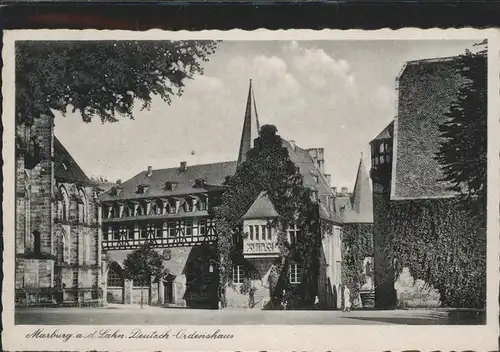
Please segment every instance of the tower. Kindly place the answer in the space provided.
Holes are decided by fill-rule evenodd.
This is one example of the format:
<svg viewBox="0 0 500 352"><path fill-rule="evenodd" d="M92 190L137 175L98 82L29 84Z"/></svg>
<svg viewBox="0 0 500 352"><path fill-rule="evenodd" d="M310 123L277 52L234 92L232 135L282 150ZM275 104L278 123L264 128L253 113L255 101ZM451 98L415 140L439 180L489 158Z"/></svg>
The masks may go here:
<svg viewBox="0 0 500 352"><path fill-rule="evenodd" d="M393 264L388 257L386 250L390 240L389 235L389 224L388 213L390 200L392 167L393 137L394 124L392 121L375 139L370 142L372 167L370 173L373 185L373 223L374 257L375 304L375 307L386 309L394 308L397 302L396 293L394 287L395 276Z"/></svg>
<svg viewBox="0 0 500 352"><path fill-rule="evenodd" d="M373 223L373 214L372 191L370 185L370 178L366 170L363 159L363 153L361 156L358 168L357 175L352 195L352 209L357 215L357 223Z"/></svg>
<svg viewBox="0 0 500 352"><path fill-rule="evenodd" d="M245 161L247 152L253 147L254 140L260 132L260 128L256 106L255 98L252 86L252 81L250 78L248 95L243 126L238 158L238 164L239 164Z"/></svg>

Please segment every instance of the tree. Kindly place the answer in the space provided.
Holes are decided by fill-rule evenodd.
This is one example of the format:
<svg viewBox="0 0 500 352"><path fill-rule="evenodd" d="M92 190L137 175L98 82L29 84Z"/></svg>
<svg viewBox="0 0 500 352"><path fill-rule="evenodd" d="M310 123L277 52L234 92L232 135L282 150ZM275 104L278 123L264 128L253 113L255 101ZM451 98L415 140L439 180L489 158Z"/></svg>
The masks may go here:
<svg viewBox="0 0 500 352"><path fill-rule="evenodd" d="M149 282L153 277L159 280L167 274L168 274L168 270L164 267L164 261L168 258L166 258L155 250L149 245L144 245L144 246L127 255L126 259L124 261L124 274L127 279L143 283L144 282ZM141 283L141 309L143 306L143 286Z"/></svg>
<svg viewBox="0 0 500 352"><path fill-rule="evenodd" d="M202 65L216 49L216 42L210 41L53 41L42 42L22 41L16 43L16 115L19 122L38 117L43 114L50 114L51 109L65 114L70 105L74 112L78 110L84 122L90 122L96 115L103 122L117 122L120 117L133 118L133 111L136 100L142 103L141 109L149 109L153 95L157 95L170 105L172 97L182 95L185 80L203 73Z"/></svg>
<svg viewBox="0 0 500 352"><path fill-rule="evenodd" d="M460 56L454 65L458 76L462 78L462 84L458 91L457 97L452 103L447 115L448 120L440 126L441 138L440 148L435 158L442 165L444 176L441 181L450 182L449 190L461 193L461 199L465 208L485 226L487 182L487 50L481 50L476 53L467 50L465 54ZM487 42L482 42L479 46L485 46Z"/></svg>
<svg viewBox="0 0 500 352"><path fill-rule="evenodd" d="M314 215L318 213L311 199L310 191L303 186L303 179L298 168L290 158L287 148L283 144L275 126L267 125L261 127L261 134L255 141L255 146L248 152L246 161L239 165L234 176L227 180L226 184L227 188L222 196L220 205L215 208L216 225L218 236L217 247L220 263L220 286L223 304L225 300L225 288L231 279L232 258L240 253L234 245L233 236L243 237L241 219L252 203L261 192L265 191L274 205L281 218L274 226L278 227L278 245L281 251L281 255L276 264L279 269L280 283L271 285L275 294L271 299L279 300L283 291L287 285L286 264L287 260L293 257L300 257L305 266L303 278L306 279L303 286L307 287L304 294L308 300L313 300L316 292L312 293L310 291L318 288L313 282L319 268L319 255L315 254L318 249L319 233ZM286 230L292 222L296 222L298 226L304 229L304 234L298 246L292 250L291 246L287 243Z"/></svg>

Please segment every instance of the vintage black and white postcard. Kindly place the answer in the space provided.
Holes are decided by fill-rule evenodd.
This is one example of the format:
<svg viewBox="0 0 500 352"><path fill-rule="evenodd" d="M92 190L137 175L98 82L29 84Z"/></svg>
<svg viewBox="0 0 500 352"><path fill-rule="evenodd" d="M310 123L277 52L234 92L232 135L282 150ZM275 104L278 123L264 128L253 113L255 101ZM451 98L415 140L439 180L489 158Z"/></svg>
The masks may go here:
<svg viewBox="0 0 500 352"><path fill-rule="evenodd" d="M407 29L395 31L258 31L150 32L45 30L6 32L3 51L4 199L4 346L6 350L156 350L339 350L495 350L498 342L499 235L499 33L494 30L429 30Z"/></svg>

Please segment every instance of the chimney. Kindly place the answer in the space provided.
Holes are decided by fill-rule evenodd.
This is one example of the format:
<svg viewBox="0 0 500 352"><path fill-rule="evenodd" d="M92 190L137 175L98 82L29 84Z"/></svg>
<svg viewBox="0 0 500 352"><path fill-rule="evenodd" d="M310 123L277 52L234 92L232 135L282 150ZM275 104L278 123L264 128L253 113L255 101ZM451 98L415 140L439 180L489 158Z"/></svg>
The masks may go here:
<svg viewBox="0 0 500 352"><path fill-rule="evenodd" d="M295 140L291 140L289 141L291 145L294 152L296 151L296 142Z"/></svg>
<svg viewBox="0 0 500 352"><path fill-rule="evenodd" d="M187 162L185 161L181 161L180 166L180 171L186 171L187 167Z"/></svg>
<svg viewBox="0 0 500 352"><path fill-rule="evenodd" d="M332 192L333 192L336 197L338 193L338 188L336 187L332 187Z"/></svg>
<svg viewBox="0 0 500 352"><path fill-rule="evenodd" d="M148 166L147 171L147 175L149 178L152 174L152 166Z"/></svg>
<svg viewBox="0 0 500 352"><path fill-rule="evenodd" d="M343 187L342 186L341 191L342 196L347 196L348 194L348 189L347 187Z"/></svg>
<svg viewBox="0 0 500 352"><path fill-rule="evenodd" d="M325 177L327 181L328 185L331 185L331 174L324 174Z"/></svg>

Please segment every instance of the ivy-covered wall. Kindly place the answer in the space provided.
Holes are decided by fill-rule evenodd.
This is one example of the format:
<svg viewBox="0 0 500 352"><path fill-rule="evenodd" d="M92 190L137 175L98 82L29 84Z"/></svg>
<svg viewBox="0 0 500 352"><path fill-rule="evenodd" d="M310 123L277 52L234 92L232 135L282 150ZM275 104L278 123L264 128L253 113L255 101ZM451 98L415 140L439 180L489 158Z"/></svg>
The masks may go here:
<svg viewBox="0 0 500 352"><path fill-rule="evenodd" d="M391 201L388 212L390 237L390 247L387 252L392 258L397 274L401 273L406 266L414 279L420 279L439 290L441 305L451 307L484 308L486 297L486 230L476 218L472 218L460 205L455 198L449 199L436 199Z"/></svg>
<svg viewBox="0 0 500 352"><path fill-rule="evenodd" d="M342 255L342 282L349 287L351 294L351 299L354 300L358 298L360 293L361 287L366 283L366 277L363 264L366 257L374 257L373 230L373 224L365 223L354 223L352 224L344 224L343 228Z"/></svg>

